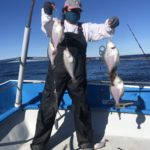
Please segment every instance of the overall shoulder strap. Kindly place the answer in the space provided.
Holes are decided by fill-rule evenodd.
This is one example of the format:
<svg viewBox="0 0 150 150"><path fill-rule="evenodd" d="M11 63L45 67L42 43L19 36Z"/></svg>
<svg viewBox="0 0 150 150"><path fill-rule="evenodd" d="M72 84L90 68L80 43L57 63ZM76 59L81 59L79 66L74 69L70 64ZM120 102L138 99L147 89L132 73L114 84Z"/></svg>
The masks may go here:
<svg viewBox="0 0 150 150"><path fill-rule="evenodd" d="M78 25L78 29L79 33L83 33L82 22L79 22Z"/></svg>

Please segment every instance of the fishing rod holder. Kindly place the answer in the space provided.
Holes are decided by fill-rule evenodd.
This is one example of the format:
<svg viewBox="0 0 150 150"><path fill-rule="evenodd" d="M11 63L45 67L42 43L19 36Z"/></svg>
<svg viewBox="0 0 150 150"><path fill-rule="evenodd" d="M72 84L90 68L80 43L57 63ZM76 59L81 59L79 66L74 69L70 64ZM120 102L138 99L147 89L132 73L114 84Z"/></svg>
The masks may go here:
<svg viewBox="0 0 150 150"><path fill-rule="evenodd" d="M22 51L20 62L19 70L18 79L17 91L16 94L15 107L20 107L22 104L22 89L24 77L24 72L26 61L28 50L29 43L30 37L30 29L32 18L33 10L35 2L35 0L32 0L32 2L29 15L28 23L26 27L25 26L24 34L23 38Z"/></svg>

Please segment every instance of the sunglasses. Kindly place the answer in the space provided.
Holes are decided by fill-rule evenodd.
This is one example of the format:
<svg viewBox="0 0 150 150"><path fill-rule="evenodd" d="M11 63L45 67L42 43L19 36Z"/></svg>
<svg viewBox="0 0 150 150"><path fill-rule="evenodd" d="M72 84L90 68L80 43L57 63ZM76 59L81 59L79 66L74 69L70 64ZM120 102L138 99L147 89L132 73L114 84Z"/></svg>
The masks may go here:
<svg viewBox="0 0 150 150"><path fill-rule="evenodd" d="M73 9L71 9L71 12L77 13L81 13L81 9L77 8Z"/></svg>
<svg viewBox="0 0 150 150"><path fill-rule="evenodd" d="M80 14L82 10L79 8L73 8L75 9L71 9L70 11L75 13ZM65 9L64 7L62 11L64 12L64 11L68 12L68 8L66 6Z"/></svg>

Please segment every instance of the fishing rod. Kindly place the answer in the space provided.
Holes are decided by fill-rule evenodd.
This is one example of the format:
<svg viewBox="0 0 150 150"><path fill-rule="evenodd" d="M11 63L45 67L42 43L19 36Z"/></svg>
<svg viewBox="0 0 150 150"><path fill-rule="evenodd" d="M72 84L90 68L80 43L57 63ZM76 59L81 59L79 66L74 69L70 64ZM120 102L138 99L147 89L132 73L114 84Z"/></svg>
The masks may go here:
<svg viewBox="0 0 150 150"><path fill-rule="evenodd" d="M130 26L128 23L127 26L132 34L134 38L142 52L148 62L150 63L150 60L144 51L142 47L138 41Z"/></svg>

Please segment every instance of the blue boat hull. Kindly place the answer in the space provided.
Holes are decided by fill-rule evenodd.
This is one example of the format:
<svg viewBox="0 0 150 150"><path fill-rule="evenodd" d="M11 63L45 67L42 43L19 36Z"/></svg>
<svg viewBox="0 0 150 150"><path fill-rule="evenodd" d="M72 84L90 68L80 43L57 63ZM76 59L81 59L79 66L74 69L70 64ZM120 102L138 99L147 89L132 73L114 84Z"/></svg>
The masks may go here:
<svg viewBox="0 0 150 150"><path fill-rule="evenodd" d="M109 91L109 84L100 84L88 83L87 100L91 107L92 113L92 119L94 135L94 142L99 144L100 141L105 141L107 146L102 149L107 150L111 150L119 148L131 150L133 149L142 150L149 150L149 145L150 139L149 135L150 127L150 103L149 99L150 95L150 87L142 86L144 87L125 85L125 93L123 96L121 101L124 103L132 103L132 104L117 111L114 107L114 101L113 101ZM9 81L5 83L0 85L0 134L0 147L4 150L19 150L30 149L30 144L34 135L38 110L44 86L44 82L38 81L27 81L23 83L22 102L22 107L14 108L16 91L17 81ZM51 141L48 146L48 150L57 150L61 149L72 150L76 149L78 146L74 126L72 112L71 110L72 102L66 90L63 101L60 105L59 110L56 117L55 124L53 128Z"/></svg>
<svg viewBox="0 0 150 150"><path fill-rule="evenodd" d="M0 122L12 113L20 109L38 109L38 106L39 107L43 89L44 87L44 83L39 81L40 82L31 82L33 81L25 82L23 83L22 98L22 107L20 108L14 108L17 85L17 81L9 81L4 84L0 85ZM134 103L129 106L125 108L121 108L119 111L121 112L128 113L136 113L141 112L146 115L150 115L150 103L149 99L150 95L150 87L143 87L127 85L125 87L125 92L122 98L122 102L127 103ZM89 83L91 84L88 84L87 96L87 100L91 108L96 109L107 109L110 111L115 112L117 111L114 107L114 102L109 91L109 85L107 84L95 84ZM71 105L72 105L72 101L69 96L67 91L66 91L61 104L60 105L60 109L70 109Z"/></svg>

